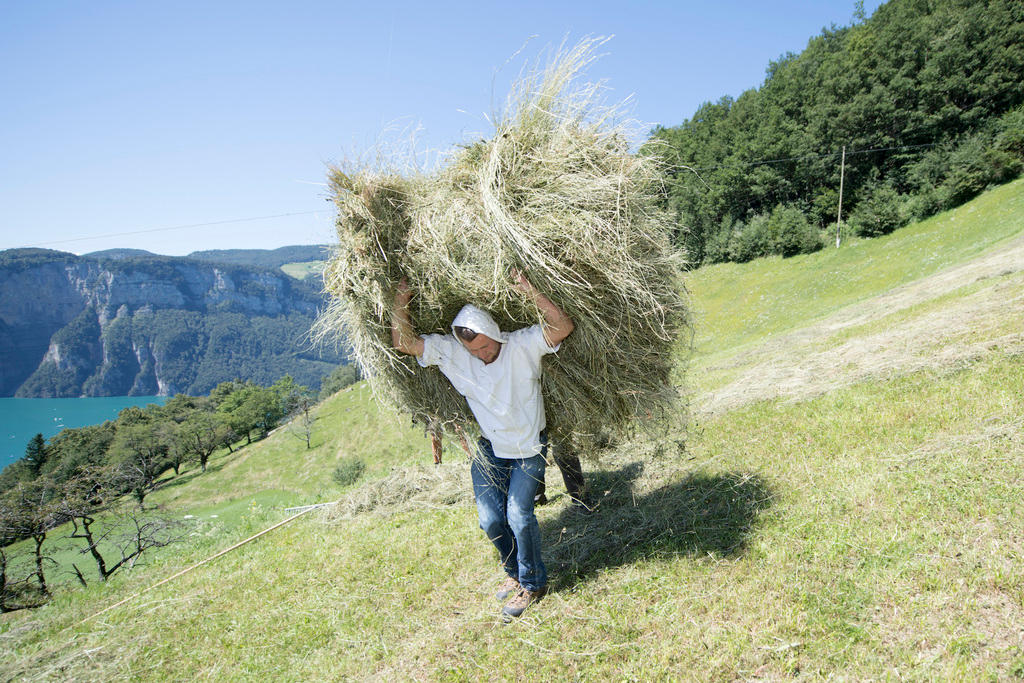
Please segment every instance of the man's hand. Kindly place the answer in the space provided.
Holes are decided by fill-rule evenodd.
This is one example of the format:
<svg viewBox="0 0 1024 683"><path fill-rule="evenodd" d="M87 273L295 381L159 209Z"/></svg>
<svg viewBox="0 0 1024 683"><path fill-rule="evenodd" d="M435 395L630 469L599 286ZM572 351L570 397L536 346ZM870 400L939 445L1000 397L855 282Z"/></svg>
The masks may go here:
<svg viewBox="0 0 1024 683"><path fill-rule="evenodd" d="M392 344L395 349L401 352L419 357L424 353L424 340L416 334L411 322L409 312L409 303L412 297L412 292L406 279L402 278L397 287L392 315Z"/></svg>
<svg viewBox="0 0 1024 683"><path fill-rule="evenodd" d="M513 281L511 285L530 299L541 311L544 317L543 331L546 341L551 348L557 347L574 329L574 324L571 318L545 296L539 292L518 268L512 268Z"/></svg>
<svg viewBox="0 0 1024 683"><path fill-rule="evenodd" d="M534 300L538 293L537 291L522 272L522 271L517 268L512 268L513 286L532 300Z"/></svg>
<svg viewBox="0 0 1024 683"><path fill-rule="evenodd" d="M395 308L406 308L412 297L412 292L408 285L407 279L403 277L398 284L395 299Z"/></svg>

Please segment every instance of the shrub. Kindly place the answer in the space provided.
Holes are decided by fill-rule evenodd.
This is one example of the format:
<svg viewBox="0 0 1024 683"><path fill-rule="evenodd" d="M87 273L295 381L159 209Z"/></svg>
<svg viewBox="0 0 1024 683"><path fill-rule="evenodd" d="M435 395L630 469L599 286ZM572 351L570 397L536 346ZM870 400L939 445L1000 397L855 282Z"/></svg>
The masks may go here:
<svg viewBox="0 0 1024 683"><path fill-rule="evenodd" d="M1019 107L1003 115L996 124L995 148L999 150L1009 153L1018 159L1024 159L1024 107Z"/></svg>
<svg viewBox="0 0 1024 683"><path fill-rule="evenodd" d="M887 234L904 225L905 221L900 210L902 203L900 196L893 188L883 185L874 187L866 197L857 204L851 213L849 223L856 235L867 237L872 237Z"/></svg>
<svg viewBox="0 0 1024 683"><path fill-rule="evenodd" d="M810 253L821 248L822 242L818 231L808 220L802 211L794 205L776 205L771 214L760 214L753 217L746 225L740 224L715 236L719 240L728 239L728 245L723 249L719 242L713 242L708 253L722 252L721 257L715 260L731 260L741 262L746 262L756 258L777 254L787 257L802 253Z"/></svg>
<svg viewBox="0 0 1024 683"><path fill-rule="evenodd" d="M715 263L728 261L730 257L730 243L735 231L734 223L731 217L727 216L723 219L720 229L709 236L704 245L704 252L703 261L706 263Z"/></svg>
<svg viewBox="0 0 1024 683"><path fill-rule="evenodd" d="M933 188L929 188L913 195L907 195L904 204L904 214L909 221L919 221L936 214L943 210L943 198L937 189Z"/></svg>
<svg viewBox="0 0 1024 683"><path fill-rule="evenodd" d="M822 246L821 238L817 229L811 225L804 213L795 206L785 206L780 204L774 208L768 222L769 229L772 239L772 251L786 257L802 253L809 253L819 250Z"/></svg>
<svg viewBox="0 0 1024 683"><path fill-rule="evenodd" d="M952 208L965 202L984 191L989 186L1004 183L1016 177L1021 172L1021 163L1012 153L989 146L981 136L974 136L957 147L950 157L951 171L940 187L945 208Z"/></svg>
<svg viewBox="0 0 1024 683"><path fill-rule="evenodd" d="M345 487L349 486L357 482L361 477L365 469L365 465L362 460L355 458L344 458L341 462L335 469L332 475L333 480L340 486Z"/></svg>
<svg viewBox="0 0 1024 683"><path fill-rule="evenodd" d="M772 238L768 221L768 216L761 214L753 217L745 226L741 226L734 234L729 244L729 258L734 261L741 262L746 262L772 253Z"/></svg>

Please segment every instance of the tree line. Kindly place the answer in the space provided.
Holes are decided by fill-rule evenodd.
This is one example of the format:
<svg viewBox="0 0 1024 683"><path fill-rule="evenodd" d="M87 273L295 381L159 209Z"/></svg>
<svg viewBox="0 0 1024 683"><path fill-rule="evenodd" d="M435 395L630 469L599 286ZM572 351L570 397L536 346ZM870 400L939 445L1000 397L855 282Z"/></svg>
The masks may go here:
<svg viewBox="0 0 1024 683"><path fill-rule="evenodd" d="M965 202L988 187L1016 178L1024 166L1024 4L1014 0L890 0L866 20L861 3L854 26L826 29L798 55L790 53L769 64L763 86L704 105L678 127L656 127L643 153L660 155L671 170L663 201L681 226L676 237L694 264L746 260L770 254L790 255L818 250L838 219L841 172L843 176L842 214L855 235L876 236ZM842 167L841 149L846 148L846 165Z"/></svg>
<svg viewBox="0 0 1024 683"><path fill-rule="evenodd" d="M205 474L212 454L225 447L229 453L262 437L291 417L291 432L310 448L316 402L359 379L356 368L343 364L324 380L319 397L287 375L270 386L238 381L220 383L208 396L175 395L164 404L125 408L116 419L88 427L63 430L48 442L39 433L28 442L24 457L0 471L0 611L11 611L46 603L52 591L46 577L47 565L53 564L44 547L48 535L57 527L70 528L67 537L80 544L80 552L91 557L97 579L105 581L120 568L133 564L146 550L181 540L181 525L158 515L148 514L144 504L148 494L192 464ZM19 563L17 573L9 551L13 543L31 539L30 571L24 572L25 561ZM80 583L87 584L87 571L72 562L72 570Z"/></svg>

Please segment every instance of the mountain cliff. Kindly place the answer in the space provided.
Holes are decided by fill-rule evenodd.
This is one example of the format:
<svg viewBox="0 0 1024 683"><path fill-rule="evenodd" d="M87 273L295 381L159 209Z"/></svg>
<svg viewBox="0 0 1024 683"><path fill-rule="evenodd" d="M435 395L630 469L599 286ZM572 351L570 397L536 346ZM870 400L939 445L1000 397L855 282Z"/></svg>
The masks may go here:
<svg viewBox="0 0 1024 683"><path fill-rule="evenodd" d="M297 281L276 269L118 250L82 256L41 249L22 249L0 252L0 396L41 397L196 394L208 393L217 383L235 378L268 384L289 373L299 382L314 387L342 358L336 353L313 350L306 334L323 300L315 285Z"/></svg>

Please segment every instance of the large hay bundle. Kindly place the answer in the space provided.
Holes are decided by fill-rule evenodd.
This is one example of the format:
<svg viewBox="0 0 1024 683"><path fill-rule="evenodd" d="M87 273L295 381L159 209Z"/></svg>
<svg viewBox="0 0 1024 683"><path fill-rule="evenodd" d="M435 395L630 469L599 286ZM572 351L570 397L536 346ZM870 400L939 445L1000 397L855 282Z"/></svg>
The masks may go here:
<svg viewBox="0 0 1024 683"><path fill-rule="evenodd" d="M597 104L598 86L576 83L580 72L594 56L595 41L587 41L557 56L548 68L520 78L492 138L462 148L441 171L429 175L331 171L330 179L338 210L339 244L324 274L331 303L319 322L320 335L340 334L350 346L376 394L400 410L444 425L473 423L466 403L435 368L423 369L391 348L390 316L396 284L404 275L415 293L409 309L417 333L447 333L455 313L467 302L489 310L503 329L512 330L541 321L541 313L511 286L511 269L521 268L534 285L572 317L577 327L557 355L546 358L542 384L552 436L588 452L595 438L620 433L659 415L678 398L670 376L678 358L678 342L689 324L681 277L683 256L670 246L667 218L656 206L662 175L655 160L629 152L627 124L615 120L615 111Z"/></svg>

